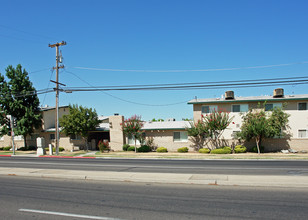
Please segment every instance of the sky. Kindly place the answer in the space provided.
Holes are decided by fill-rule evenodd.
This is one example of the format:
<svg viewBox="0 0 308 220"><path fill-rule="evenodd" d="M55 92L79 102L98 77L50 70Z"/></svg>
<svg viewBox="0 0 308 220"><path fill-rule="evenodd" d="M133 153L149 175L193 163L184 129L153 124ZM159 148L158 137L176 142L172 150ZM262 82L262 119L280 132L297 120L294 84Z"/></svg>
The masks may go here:
<svg viewBox="0 0 308 220"><path fill-rule="evenodd" d="M47 46L57 42L66 41L67 45L61 47L64 69L59 70L59 81L69 87L87 87L177 83L209 82L308 76L308 12L308 0L257 0L253 1L241 0L99 0L84 1L76 0L33 1L11 0L1 2L0 25L0 73L4 76L7 66L21 64L29 74L30 79L37 90L55 87L49 80L55 80L56 75L52 68L55 64L55 49ZM233 90L236 96L248 96L271 95L277 85L258 88L236 88L187 90L131 91L86 92L60 93L60 105L76 104L95 109L99 115L112 115L116 113L129 117L136 114L141 115L143 120L175 118L177 120L184 118L193 118L193 108L186 103L193 98L210 98L221 97L226 90ZM307 84L283 86L286 94L307 94ZM41 105L55 106L55 92L39 95Z"/></svg>

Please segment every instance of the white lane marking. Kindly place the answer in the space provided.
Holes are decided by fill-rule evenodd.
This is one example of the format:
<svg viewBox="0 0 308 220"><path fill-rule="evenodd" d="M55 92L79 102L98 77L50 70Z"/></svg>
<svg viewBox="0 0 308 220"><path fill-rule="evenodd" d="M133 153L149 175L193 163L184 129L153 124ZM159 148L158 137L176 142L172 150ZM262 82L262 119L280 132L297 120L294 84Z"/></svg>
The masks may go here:
<svg viewBox="0 0 308 220"><path fill-rule="evenodd" d="M265 170L269 169L274 170L302 170L300 171L308 170L307 168L301 168L283 167L279 168L265 167L260 168L256 167L246 168L248 167L222 167L216 166L218 167L212 166L207 166L191 167L171 166L152 166L124 165L116 165L96 164L82 164L83 165L81 166L92 167L113 167L134 168L150 168L179 169L214 169L235 170ZM81 164L77 163L76 164L62 163L55 163L35 162L25 162L5 161L0 161L0 163L7 164L23 164L44 165L51 165L58 166L62 165L69 166L80 166Z"/></svg>
<svg viewBox="0 0 308 220"><path fill-rule="evenodd" d="M97 216L83 215L68 213L59 212L47 211L42 210L24 209L20 209L17 211L24 212L37 213L41 214L52 215L64 216L71 217L81 218L90 219L109 220L120 220L122 219L115 218L103 217Z"/></svg>

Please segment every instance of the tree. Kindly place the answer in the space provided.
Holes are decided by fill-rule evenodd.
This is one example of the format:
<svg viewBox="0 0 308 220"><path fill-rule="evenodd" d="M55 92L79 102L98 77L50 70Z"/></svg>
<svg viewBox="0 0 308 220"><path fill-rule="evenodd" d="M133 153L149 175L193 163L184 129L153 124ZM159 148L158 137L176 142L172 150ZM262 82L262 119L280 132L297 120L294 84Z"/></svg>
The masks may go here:
<svg viewBox="0 0 308 220"><path fill-rule="evenodd" d="M192 147L197 151L205 146L207 142L207 138L209 137L209 129L207 123L204 123L204 122L200 120L196 123L190 122L190 128L187 128L188 136L190 136L192 143L193 141L193 145Z"/></svg>
<svg viewBox="0 0 308 220"><path fill-rule="evenodd" d="M164 119L158 118L160 119L156 119L154 118L153 117L152 122L164 122Z"/></svg>
<svg viewBox="0 0 308 220"><path fill-rule="evenodd" d="M41 119L41 115L39 111L39 100L36 91L31 82L25 69L22 70L22 67L19 63L15 69L10 65L6 70L6 77L10 81L6 82L4 77L0 74L0 107L2 110L2 116L6 117L8 115L14 116L17 121L17 125L13 132L17 135L22 135L24 138L24 146L27 147L26 137L34 132L34 128L39 128L42 122ZM9 135L8 122L6 122L6 126L2 126L1 133Z"/></svg>
<svg viewBox="0 0 308 220"><path fill-rule="evenodd" d="M67 136L72 135L79 135L82 137L85 142L86 149L88 152L88 139L89 131L94 131L101 121L98 118L96 111L91 108L87 108L82 106L74 105L69 105L69 113L68 115L64 115L60 120L60 125L62 129L62 130Z"/></svg>
<svg viewBox="0 0 308 220"><path fill-rule="evenodd" d="M257 111L249 110L249 112L242 116L243 122L241 127L241 131L237 135L237 136L247 141L254 139L256 143L258 154L260 154L260 147L263 139L268 138L272 138L276 136L284 136L286 135L285 131L288 126L288 119L289 115L282 110L282 108L275 107L272 111L266 112L264 108Z"/></svg>
<svg viewBox="0 0 308 220"><path fill-rule="evenodd" d="M222 144L218 143L220 142L220 138L223 133L224 130L229 126L232 121L234 117L230 117L229 112L213 110L215 111L202 117L203 122L206 124L209 130L209 136L215 148L217 148Z"/></svg>
<svg viewBox="0 0 308 220"><path fill-rule="evenodd" d="M124 134L128 137L130 136L134 138L135 142L135 153L137 152L136 143L136 142L138 139L140 140L142 136L142 130L141 130L144 124L141 119L141 116L139 116L135 115L131 117L127 119L126 118L122 124L122 129Z"/></svg>
<svg viewBox="0 0 308 220"><path fill-rule="evenodd" d="M202 116L201 120L200 120L195 124L191 123L191 128L188 128L188 135L192 137L193 141L195 144L197 150L201 148L205 145L206 141L206 139L208 139L213 142L212 143L215 148L219 147L221 145L220 143L220 139L222 134L225 129L229 126L233 119L233 117L230 117L229 113L224 111L216 111L216 110L211 113Z"/></svg>

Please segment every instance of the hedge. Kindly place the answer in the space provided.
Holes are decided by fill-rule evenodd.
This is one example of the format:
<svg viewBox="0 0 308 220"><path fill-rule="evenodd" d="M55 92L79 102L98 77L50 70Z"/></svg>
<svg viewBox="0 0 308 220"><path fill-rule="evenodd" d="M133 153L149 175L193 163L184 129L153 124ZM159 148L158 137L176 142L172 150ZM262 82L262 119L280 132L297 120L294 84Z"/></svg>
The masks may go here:
<svg viewBox="0 0 308 220"><path fill-rule="evenodd" d="M156 151L161 153L166 152L168 152L167 148L163 147L159 147L159 149L158 147Z"/></svg>
<svg viewBox="0 0 308 220"><path fill-rule="evenodd" d="M131 146L128 144L124 144L122 147L123 151L127 151L127 149Z"/></svg>
<svg viewBox="0 0 308 220"><path fill-rule="evenodd" d="M234 152L237 153L246 153L247 149L245 146L241 145L237 145L236 147L235 145Z"/></svg>
<svg viewBox="0 0 308 220"><path fill-rule="evenodd" d="M183 148L178 148L177 151L181 153L185 153L188 152L188 148L186 147L181 147Z"/></svg>
<svg viewBox="0 0 308 220"><path fill-rule="evenodd" d="M212 154L231 154L232 153L232 149L229 147L222 147L224 148L219 148L211 150L210 154L211 153Z"/></svg>
<svg viewBox="0 0 308 220"><path fill-rule="evenodd" d="M150 147L146 145L143 145L136 150L139 152L150 152L151 150L151 148Z"/></svg>
<svg viewBox="0 0 308 220"><path fill-rule="evenodd" d="M211 152L210 151L208 148L201 148L200 150L199 148L199 153L203 153L207 154Z"/></svg>

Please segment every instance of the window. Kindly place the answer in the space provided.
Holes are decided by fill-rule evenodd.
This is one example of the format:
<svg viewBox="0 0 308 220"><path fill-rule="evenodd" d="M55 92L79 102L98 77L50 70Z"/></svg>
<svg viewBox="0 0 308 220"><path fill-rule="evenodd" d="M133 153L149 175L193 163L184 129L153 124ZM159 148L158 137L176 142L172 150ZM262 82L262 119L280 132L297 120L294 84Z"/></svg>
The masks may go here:
<svg viewBox="0 0 308 220"><path fill-rule="evenodd" d="M307 110L307 103L298 103L298 110Z"/></svg>
<svg viewBox="0 0 308 220"><path fill-rule="evenodd" d="M81 140L82 139L80 135L72 134L71 136L70 134L70 139L73 140Z"/></svg>
<svg viewBox="0 0 308 220"><path fill-rule="evenodd" d="M50 134L50 140L55 140L55 134Z"/></svg>
<svg viewBox="0 0 308 220"><path fill-rule="evenodd" d="M265 111L270 111L274 109L276 107L280 107L281 108L282 107L282 103L274 103L270 104L265 104Z"/></svg>
<svg viewBox="0 0 308 220"><path fill-rule="evenodd" d="M202 112L202 114L210 113L215 111L216 110L217 111L218 110L218 106L216 105L209 105L207 106L202 106L202 110L201 108Z"/></svg>
<svg viewBox="0 0 308 220"><path fill-rule="evenodd" d="M135 139L132 135L128 135L128 144L131 145L135 145ZM140 142L137 138L136 143L136 145L140 145ZM142 133L142 136L144 140L145 138L145 133Z"/></svg>
<svg viewBox="0 0 308 220"><path fill-rule="evenodd" d="M174 142L187 142L188 140L188 135L186 131L181 132L183 131L179 132L174 132Z"/></svg>
<svg viewBox="0 0 308 220"><path fill-rule="evenodd" d="M232 105L232 112L248 112L248 104L241 104L239 105Z"/></svg>
<svg viewBox="0 0 308 220"><path fill-rule="evenodd" d="M308 137L307 132L307 130L305 129L302 129L298 130L298 138L307 138Z"/></svg>

